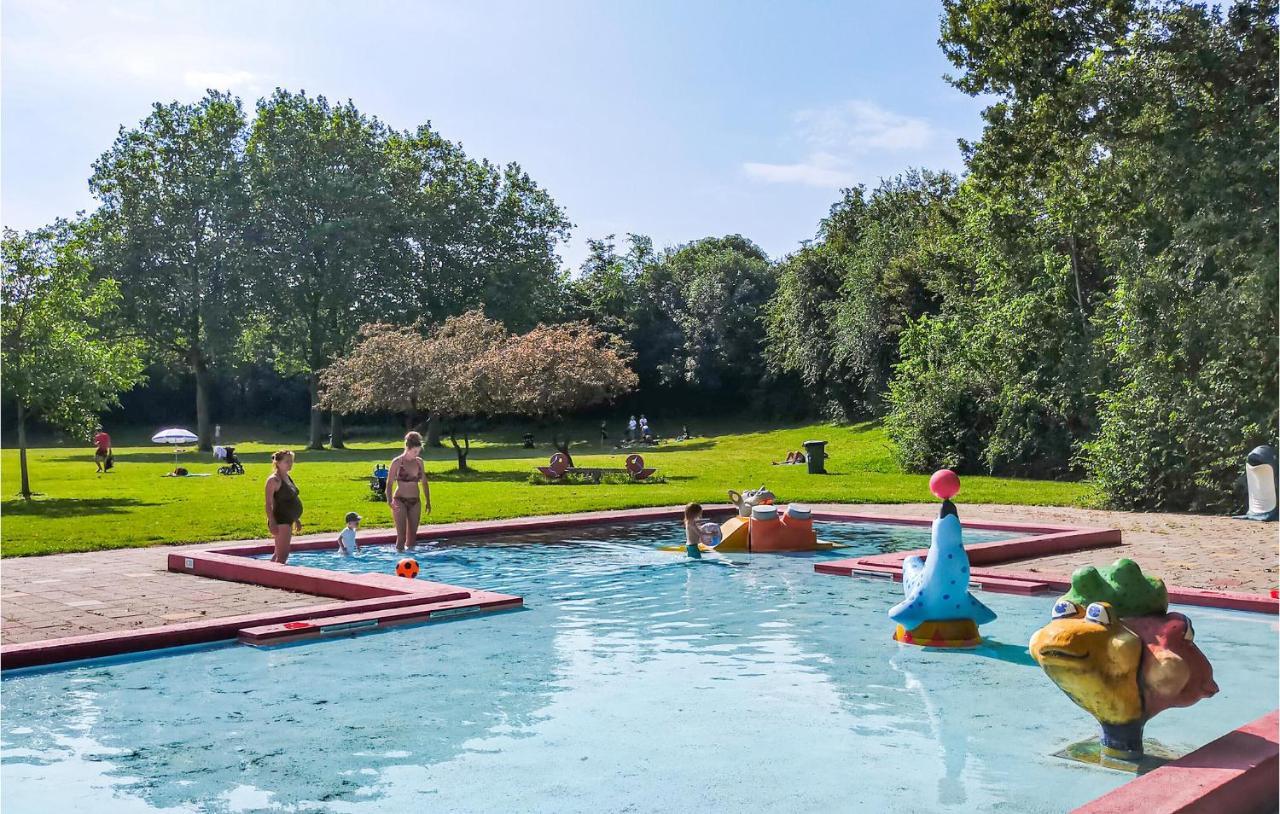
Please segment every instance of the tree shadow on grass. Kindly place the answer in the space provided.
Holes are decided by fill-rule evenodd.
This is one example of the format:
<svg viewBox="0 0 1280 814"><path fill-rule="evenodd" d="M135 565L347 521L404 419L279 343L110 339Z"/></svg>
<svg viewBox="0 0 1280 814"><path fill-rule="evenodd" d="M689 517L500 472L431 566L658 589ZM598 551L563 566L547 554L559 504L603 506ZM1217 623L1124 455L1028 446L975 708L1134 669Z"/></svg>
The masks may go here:
<svg viewBox="0 0 1280 814"><path fill-rule="evenodd" d="M27 501L19 499L0 502L0 513L10 516L24 516L58 518L87 515L127 514L131 509L160 505L154 502L148 502L130 498L53 498Z"/></svg>
<svg viewBox="0 0 1280 814"><path fill-rule="evenodd" d="M533 470L523 471L500 471L468 469L464 471L451 470L443 472L427 472L428 482L454 482L458 483L479 482L523 482L528 479Z"/></svg>

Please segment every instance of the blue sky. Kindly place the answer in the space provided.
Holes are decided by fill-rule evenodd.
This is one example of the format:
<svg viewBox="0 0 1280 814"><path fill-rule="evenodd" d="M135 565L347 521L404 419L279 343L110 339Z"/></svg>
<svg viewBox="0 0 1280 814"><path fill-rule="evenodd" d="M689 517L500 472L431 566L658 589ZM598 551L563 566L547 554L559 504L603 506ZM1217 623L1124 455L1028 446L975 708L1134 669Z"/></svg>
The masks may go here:
<svg viewBox="0 0 1280 814"><path fill-rule="evenodd" d="M518 162L563 205L575 228L563 262L577 267L590 237L641 231L663 247L710 235L741 233L778 258L811 237L842 186L876 181L911 166L961 169L956 139L978 135L980 102L953 90L941 77L949 68L936 44L940 4L932 2L562 2L369 2L361 1L165 2L3 0L0 35L2 139L0 197L4 225L25 229L94 205L86 184L91 162L108 147L121 125L134 125L156 100L196 100L207 86L232 90L249 108L276 85L353 101L394 128L408 129L428 121L475 157Z"/></svg>

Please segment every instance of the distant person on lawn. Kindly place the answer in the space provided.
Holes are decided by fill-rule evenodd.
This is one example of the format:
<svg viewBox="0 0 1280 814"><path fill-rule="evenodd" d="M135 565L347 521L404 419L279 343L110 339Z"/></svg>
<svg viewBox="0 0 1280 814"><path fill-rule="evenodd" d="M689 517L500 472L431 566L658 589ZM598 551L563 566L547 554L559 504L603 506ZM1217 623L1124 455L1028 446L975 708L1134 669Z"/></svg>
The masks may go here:
<svg viewBox="0 0 1280 814"><path fill-rule="evenodd" d="M422 436L417 431L411 431L404 436L404 452L391 462L388 478L387 500L392 512L396 530L396 551L403 551L414 546L424 503L427 513L431 513L431 500L423 462L421 458Z"/></svg>
<svg viewBox="0 0 1280 814"><path fill-rule="evenodd" d="M109 470L108 462L111 457L111 437L99 426L93 438L93 442L95 445L95 461L98 473L103 473Z"/></svg>
<svg viewBox="0 0 1280 814"><path fill-rule="evenodd" d="M265 506L268 528L276 547L270 561L285 564L290 554L292 534L302 532L301 516L303 508L298 489L290 474L294 461L294 453L288 450L280 450L271 456L274 463L273 471L266 481L265 492Z"/></svg>

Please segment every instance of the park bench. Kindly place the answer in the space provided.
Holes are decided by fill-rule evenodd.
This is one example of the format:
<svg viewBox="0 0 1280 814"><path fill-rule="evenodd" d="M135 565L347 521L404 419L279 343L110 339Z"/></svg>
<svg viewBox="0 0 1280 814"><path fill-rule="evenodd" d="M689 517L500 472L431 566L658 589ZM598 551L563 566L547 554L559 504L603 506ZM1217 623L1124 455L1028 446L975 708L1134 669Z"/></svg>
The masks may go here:
<svg viewBox="0 0 1280 814"><path fill-rule="evenodd" d="M593 467L574 467L569 465L569 458L564 453L558 452L552 455L548 466L537 467L537 471L550 480L558 480L568 475L576 475L585 477L598 484L605 475L616 474L624 475L635 481L643 480L654 474L655 469L645 467L643 458L637 454L629 455L625 460L625 468Z"/></svg>

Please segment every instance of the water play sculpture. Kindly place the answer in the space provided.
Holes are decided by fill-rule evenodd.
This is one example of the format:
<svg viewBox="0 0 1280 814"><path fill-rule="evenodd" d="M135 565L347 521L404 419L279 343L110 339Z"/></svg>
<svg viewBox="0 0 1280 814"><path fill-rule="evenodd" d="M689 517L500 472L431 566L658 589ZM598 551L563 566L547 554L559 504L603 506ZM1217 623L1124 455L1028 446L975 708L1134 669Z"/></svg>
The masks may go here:
<svg viewBox="0 0 1280 814"><path fill-rule="evenodd" d="M841 544L818 540L810 509L806 506L794 503L785 506L775 505L776 496L762 485L759 489L741 493L729 489L730 498L739 512L720 526L720 543L712 548L703 546L702 551L714 551L724 553L766 553L828 550L847 547ZM684 551L684 546L663 546L664 551Z"/></svg>
<svg viewBox="0 0 1280 814"><path fill-rule="evenodd" d="M949 499L959 492L959 478L951 470L938 470L930 480L930 490L943 501L938 518L933 521L931 544L926 557L910 556L903 561L903 584L905 599L889 611L889 616L897 625L893 638L899 642L934 647L974 647L981 643L978 626L993 621L997 615L969 593L970 566L962 541L962 530L955 504Z"/></svg>
<svg viewBox="0 0 1280 814"><path fill-rule="evenodd" d="M1085 567L1074 572L1070 591L1054 603L1051 621L1032 636L1029 650L1042 669L1074 702L1094 716L1101 726L1098 761L1115 767L1117 761L1135 768L1144 755L1143 730L1148 719L1169 708L1189 706L1218 692L1211 664L1195 644L1192 623L1184 614L1168 612L1168 593L1162 580L1145 576L1134 561L1122 558L1107 568ZM1068 755L1094 763L1085 753L1088 742L1068 748Z"/></svg>
<svg viewBox="0 0 1280 814"><path fill-rule="evenodd" d="M1277 465L1277 452L1272 446L1262 445L1253 449L1247 456L1245 471L1248 490L1248 508L1245 514L1236 516L1236 519L1260 521L1276 521L1280 515L1280 505L1278 505L1278 492L1280 492L1280 469Z"/></svg>

